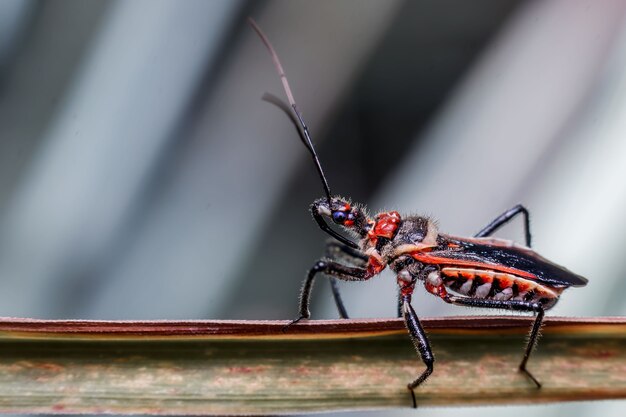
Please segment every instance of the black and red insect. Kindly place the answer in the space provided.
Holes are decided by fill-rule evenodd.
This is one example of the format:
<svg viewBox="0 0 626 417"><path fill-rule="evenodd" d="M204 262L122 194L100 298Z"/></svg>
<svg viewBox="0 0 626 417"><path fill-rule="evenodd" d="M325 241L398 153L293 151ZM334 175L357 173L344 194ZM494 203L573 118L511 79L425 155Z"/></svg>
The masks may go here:
<svg viewBox="0 0 626 417"><path fill-rule="evenodd" d="M337 287L336 279L348 281L365 281L380 273L388 266L395 273L399 290L398 314L403 317L411 339L427 368L408 385L415 408L416 404L414 389L424 382L433 372L434 358L429 342L417 316L410 303L416 283L421 282L427 291L450 304L473 307L500 309L533 313L535 317L519 369L540 389L541 384L527 369L527 362L536 343L545 311L554 306L565 288L586 286L587 279L549 261L530 249L531 241L528 210L520 204L500 215L471 238L455 236L441 233L432 219L421 216L401 216L397 211L383 212L370 217L363 206L332 195L311 140L308 129L296 105L282 66L274 49L254 21L250 19L250 23L270 52L288 98L291 108L283 107L295 124L301 139L313 158L325 192L325 197L315 200L311 206L312 215L320 228L336 240L328 244L327 257L316 262L310 270L303 284L300 300L299 316L288 325L310 318L309 308L312 285L319 273L329 276L335 302L342 318L348 317ZM518 215L523 216L526 246L518 245L510 241L488 237ZM356 242L332 229L326 221L326 217L343 228Z"/></svg>

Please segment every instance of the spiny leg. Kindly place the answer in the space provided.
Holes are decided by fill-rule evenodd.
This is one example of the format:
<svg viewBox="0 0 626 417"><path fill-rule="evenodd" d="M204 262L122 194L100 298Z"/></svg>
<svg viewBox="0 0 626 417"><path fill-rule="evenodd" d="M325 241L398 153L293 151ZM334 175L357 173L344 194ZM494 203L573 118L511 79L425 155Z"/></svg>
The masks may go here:
<svg viewBox="0 0 626 417"><path fill-rule="evenodd" d="M411 339L422 360L426 366L426 368L419 377L412 382L408 384L408 388L411 393L413 407L417 409L417 406L414 389L425 381L433 373L434 357L429 342L416 314L410 303L411 297L409 294L402 297L402 309L405 322L407 328Z"/></svg>
<svg viewBox="0 0 626 417"><path fill-rule="evenodd" d="M301 291L299 312L299 316L284 327L284 330L303 319L307 319L311 316L309 311L311 291L315 278L318 273L323 273L327 275L333 276L346 281L363 281L369 279L377 272L370 268L363 268L347 266L333 261L325 260L318 260L310 270L305 280Z"/></svg>
<svg viewBox="0 0 626 417"><path fill-rule="evenodd" d="M369 257L359 250L333 240L328 240L326 243L326 250L325 255L334 260L352 264L353 266L364 267L367 265Z"/></svg>
<svg viewBox="0 0 626 417"><path fill-rule="evenodd" d="M524 218L524 227L526 246L531 247L531 238L529 218L529 213L527 209L520 204L519 204L503 213L491 222L476 234L475 237L486 237L491 235L498 229L513 219L516 215L522 214Z"/></svg>
<svg viewBox="0 0 626 417"><path fill-rule="evenodd" d="M334 301L339 314L340 318L344 319L348 319L349 317L340 293L339 285L337 279L333 277L329 277L329 280Z"/></svg>
<svg viewBox="0 0 626 417"><path fill-rule="evenodd" d="M515 311L526 311L536 313L535 319L532 326L523 358L519 366L519 370L524 373L536 384L537 388L541 388L541 383L527 370L526 366L531 353L536 345L539 332L544 316L544 308L542 304L537 302L532 302L512 300L505 301L503 300L488 300L457 296L445 294L441 298L445 301L451 304L473 307L484 308L490 308L505 309Z"/></svg>
<svg viewBox="0 0 626 417"><path fill-rule="evenodd" d="M351 247L333 240L328 240L326 246L326 255L328 258L336 261L340 260L343 262L349 263L354 266L363 268L367 265L368 257L360 251ZM334 300L338 311L341 318L345 319L349 318L348 314L340 294L339 286L336 278L329 276L329 279Z"/></svg>
<svg viewBox="0 0 626 417"><path fill-rule="evenodd" d="M537 388L541 388L541 383L527 370L526 365L532 351L536 347L537 340L541 326L544 316L544 309L540 304L537 313L537 314L530 333L528 342L525 351L524 356L519 366L520 371L526 374L537 386Z"/></svg>

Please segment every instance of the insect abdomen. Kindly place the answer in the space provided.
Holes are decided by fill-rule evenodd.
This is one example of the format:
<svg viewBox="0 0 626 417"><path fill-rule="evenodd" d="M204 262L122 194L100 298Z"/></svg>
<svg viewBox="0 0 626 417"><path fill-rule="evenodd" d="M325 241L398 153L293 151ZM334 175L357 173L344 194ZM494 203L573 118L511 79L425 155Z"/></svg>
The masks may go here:
<svg viewBox="0 0 626 417"><path fill-rule="evenodd" d="M541 302L546 309L553 306L564 288L554 288L529 279L512 274L484 269L480 269L453 267L442 267L441 272L445 286L455 292L475 298L499 300L505 301L512 300L535 302Z"/></svg>

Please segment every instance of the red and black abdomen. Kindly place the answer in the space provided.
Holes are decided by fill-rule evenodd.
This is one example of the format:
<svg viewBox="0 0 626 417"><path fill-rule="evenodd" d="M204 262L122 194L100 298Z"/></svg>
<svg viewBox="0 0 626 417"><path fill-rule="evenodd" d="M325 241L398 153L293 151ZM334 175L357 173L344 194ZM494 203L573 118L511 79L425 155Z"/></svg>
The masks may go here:
<svg viewBox="0 0 626 417"><path fill-rule="evenodd" d="M459 294L475 298L499 300L503 301L514 300L534 302L541 302L545 309L552 307L565 287L556 287L542 284L535 280L504 272L488 269L473 268L454 266L442 266L441 271L441 276L446 287L450 290Z"/></svg>
<svg viewBox="0 0 626 417"><path fill-rule="evenodd" d="M438 266L445 286L452 291L472 298L540 302L548 309L555 304L561 292L566 288L572 286L583 286L587 283L586 279L566 269L547 260L528 248L513 245L511 242L488 238L452 238L447 236L440 241L440 246L429 252L416 252L411 254L413 258L423 263Z"/></svg>

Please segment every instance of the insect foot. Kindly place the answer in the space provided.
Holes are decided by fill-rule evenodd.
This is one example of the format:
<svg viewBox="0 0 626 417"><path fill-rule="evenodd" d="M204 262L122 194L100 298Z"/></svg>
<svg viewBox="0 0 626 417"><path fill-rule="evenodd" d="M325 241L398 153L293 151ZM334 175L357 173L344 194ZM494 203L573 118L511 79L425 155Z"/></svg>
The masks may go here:
<svg viewBox="0 0 626 417"><path fill-rule="evenodd" d="M291 326L296 324L302 320L308 320L308 317L303 316L299 316L299 317L291 321L282 328L282 332L285 333Z"/></svg>

